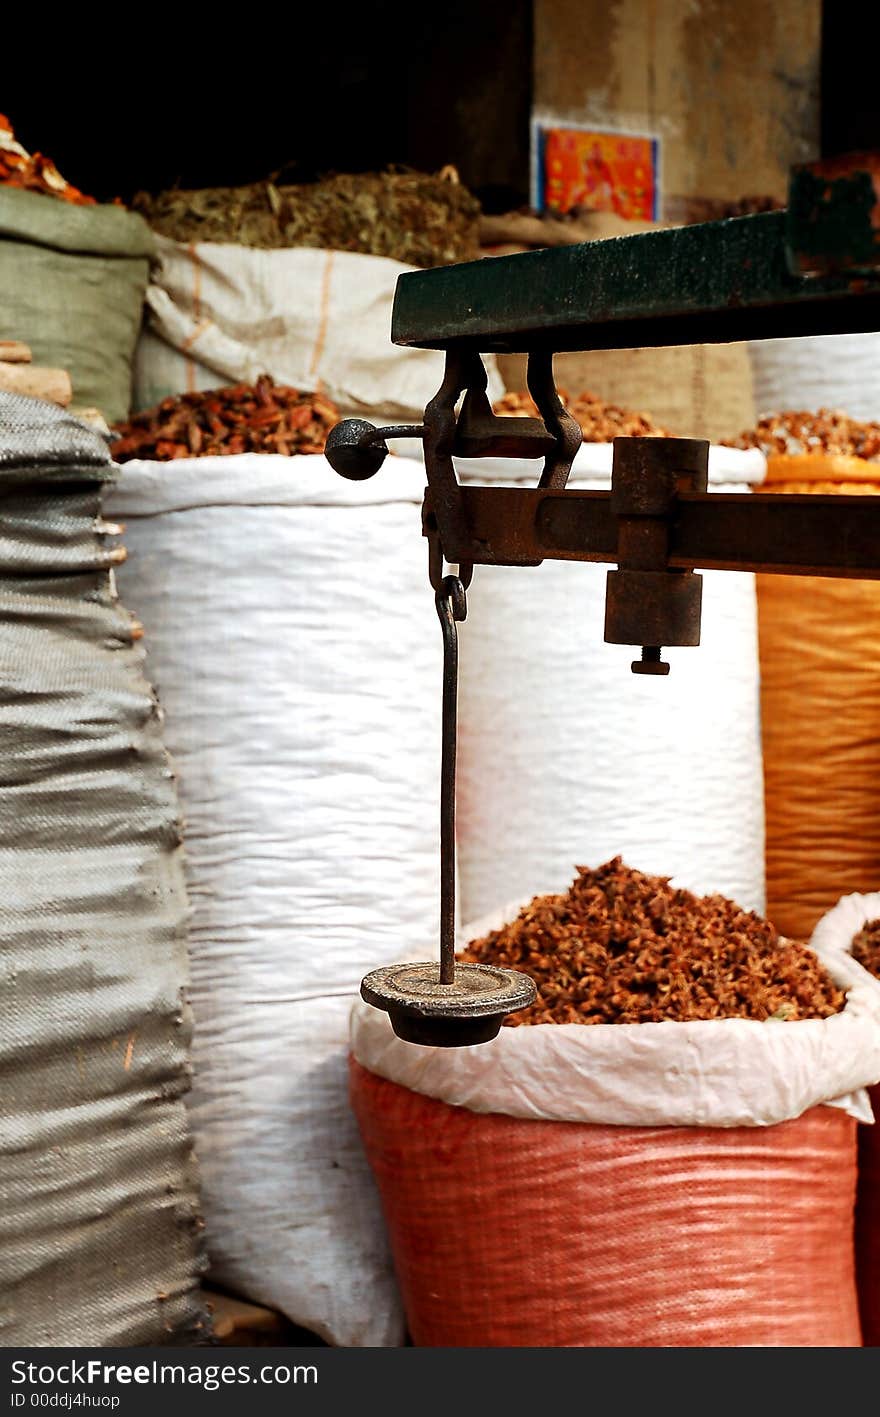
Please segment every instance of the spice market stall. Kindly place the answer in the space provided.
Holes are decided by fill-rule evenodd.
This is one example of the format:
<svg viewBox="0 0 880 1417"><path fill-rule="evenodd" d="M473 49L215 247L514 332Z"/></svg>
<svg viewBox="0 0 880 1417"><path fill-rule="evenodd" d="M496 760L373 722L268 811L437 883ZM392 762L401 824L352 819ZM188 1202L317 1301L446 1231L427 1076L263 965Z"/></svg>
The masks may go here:
<svg viewBox="0 0 880 1417"><path fill-rule="evenodd" d="M136 1219L158 1166L173 1199L134 1229L142 1287L109 1292L82 1318L101 1266L93 1262L64 1322L99 1341L210 1342L201 1273L241 1306L266 1305L331 1346L857 1346L872 1341L853 1200L870 1182L865 1146L880 1069L880 996L870 963L806 938L844 886L866 892L877 884L869 745L875 689L866 670L850 713L843 669L876 659L866 623L878 574L877 428L834 414L778 414L727 440L691 437L708 407L704 360L680 402L682 423L573 386L556 389L552 351L657 355L811 330L842 329L880 307L875 261L851 284L837 269L790 272L813 228L785 210L595 242L595 218L489 224L452 167L140 193L129 207L84 196L0 121L0 272L15 295L0 323L0 386L52 397L98 438L104 495L93 535L126 539L112 576L140 624L105 638L103 652L146 653L149 742L136 755L168 780L146 794L166 825L136 845L169 858L149 900L126 886L121 903L150 936L152 1005L130 984L105 1048L81 969L86 1002L62 1041L101 1055L63 1105L91 1107L106 1066L117 1111L159 1087L167 1115L137 1179L120 1151ZM44 1321L43 1281L12 1231L21 1213L42 1224L27 1169L8 1172L11 1261L31 1335ZM847 802L848 840L817 841L817 799ZM795 634L804 587L816 586L812 658ZM71 528L36 535L43 572ZM804 659L804 681L785 670L787 652ZM159 1067L160 1024L175 1031ZM504 385L516 361L527 393Z"/></svg>

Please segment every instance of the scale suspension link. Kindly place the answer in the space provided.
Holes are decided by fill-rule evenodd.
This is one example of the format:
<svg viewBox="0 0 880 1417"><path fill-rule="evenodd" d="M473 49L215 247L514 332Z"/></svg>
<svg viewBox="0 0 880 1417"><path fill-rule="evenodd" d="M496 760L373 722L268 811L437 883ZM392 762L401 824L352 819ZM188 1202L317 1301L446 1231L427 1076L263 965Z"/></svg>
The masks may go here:
<svg viewBox="0 0 880 1417"><path fill-rule="evenodd" d="M446 575L434 597L443 635L442 741L441 758L440 847L440 983L451 984L455 981L455 816L458 664L458 634L456 623L466 619L467 611L466 589L457 575Z"/></svg>
<svg viewBox="0 0 880 1417"><path fill-rule="evenodd" d="M443 665L440 830L440 960L389 966L374 970L363 979L360 992L366 1002L388 1013L394 1032L407 1042L440 1047L468 1046L489 1041L496 1036L506 1015L532 1005L538 993L531 978L517 971L484 964L456 962L455 800L457 735L458 625L467 615L466 588L471 579L472 565L459 564L455 574L444 574L444 559L438 534L433 529L428 532L430 578L443 637Z"/></svg>

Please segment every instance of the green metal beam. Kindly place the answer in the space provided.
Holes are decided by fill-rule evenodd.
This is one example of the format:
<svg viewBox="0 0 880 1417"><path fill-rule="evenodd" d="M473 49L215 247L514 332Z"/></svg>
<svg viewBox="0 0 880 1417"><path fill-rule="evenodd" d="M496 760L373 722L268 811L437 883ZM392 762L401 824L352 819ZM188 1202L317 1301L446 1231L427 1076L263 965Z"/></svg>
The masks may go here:
<svg viewBox="0 0 880 1417"><path fill-rule="evenodd" d="M398 279L392 321L392 341L398 345L435 348L464 344L482 352L513 352L549 348L555 351L671 345L880 330L880 269L866 269L802 276L793 257L788 212L780 211L460 264L404 274ZM853 224L864 224L865 213L849 206Z"/></svg>

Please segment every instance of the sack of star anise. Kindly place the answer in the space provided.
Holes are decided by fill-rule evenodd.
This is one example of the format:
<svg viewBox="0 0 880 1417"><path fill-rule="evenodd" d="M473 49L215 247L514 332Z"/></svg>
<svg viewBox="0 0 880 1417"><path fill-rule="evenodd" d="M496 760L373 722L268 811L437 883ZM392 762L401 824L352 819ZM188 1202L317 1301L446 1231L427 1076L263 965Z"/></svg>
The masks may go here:
<svg viewBox="0 0 880 1417"><path fill-rule="evenodd" d="M842 954L821 961L806 945L781 938L767 921L720 896L698 897L614 859L596 870L580 868L568 893L540 897L462 932L463 957L512 966L534 975L540 999L489 1044L463 1049L423 1048L396 1038L385 1014L358 1002L351 1017L351 1098L382 1201L411 1335L422 1346L861 1346L853 1242L857 1122L871 1119L866 1087L880 1078L880 992L862 969Z"/></svg>
<svg viewBox="0 0 880 1417"><path fill-rule="evenodd" d="M880 1128L876 1124L880 1116L880 1084L868 1089L876 1125L860 1125L858 1129L858 1171L855 1225L856 1276L864 1346L880 1347ZM880 893L844 895L815 928L810 943L822 959L833 958L842 953L866 971L880 997Z"/></svg>

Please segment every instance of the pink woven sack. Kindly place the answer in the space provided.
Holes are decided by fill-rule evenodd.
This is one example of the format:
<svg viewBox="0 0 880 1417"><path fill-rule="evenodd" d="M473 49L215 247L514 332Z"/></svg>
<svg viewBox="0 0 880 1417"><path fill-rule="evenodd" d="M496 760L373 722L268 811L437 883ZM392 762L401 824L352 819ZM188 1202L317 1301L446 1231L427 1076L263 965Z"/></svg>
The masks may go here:
<svg viewBox="0 0 880 1417"><path fill-rule="evenodd" d="M872 1119L867 1087L880 1080L880 985L839 950L825 965L846 995L844 1010L825 1019L762 1022L738 1018L688 1022L504 1027L492 1043L468 1048L423 1048L396 1037L386 1014L358 1001L351 1014L350 1096L382 1202L411 1337L420 1346L860 1346L854 1253L857 1126ZM501 922L486 921L461 933L472 939Z"/></svg>
<svg viewBox="0 0 880 1417"><path fill-rule="evenodd" d="M412 1340L417 1346L860 1346L853 1260L853 1206L856 1180L855 1119L839 1109L817 1106L798 1118L767 1128L632 1127L531 1120L452 1107L377 1076L351 1060L351 1099L381 1196Z"/></svg>

